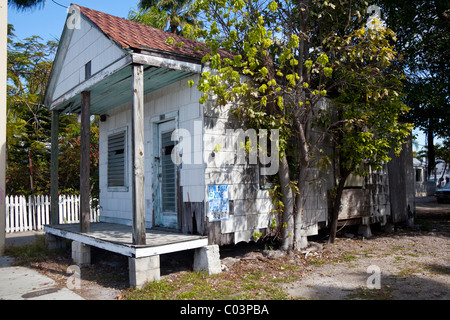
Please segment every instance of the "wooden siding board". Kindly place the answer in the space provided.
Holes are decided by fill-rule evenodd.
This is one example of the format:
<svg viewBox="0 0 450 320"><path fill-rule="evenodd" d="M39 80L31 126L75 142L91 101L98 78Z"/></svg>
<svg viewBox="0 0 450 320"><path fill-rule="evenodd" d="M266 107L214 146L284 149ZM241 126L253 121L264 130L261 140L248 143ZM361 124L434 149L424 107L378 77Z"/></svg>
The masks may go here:
<svg viewBox="0 0 450 320"><path fill-rule="evenodd" d="M62 52L62 58L56 60L58 65L56 69L60 72L51 76L57 78L53 85L51 99L55 100L62 96L66 92L67 92L84 81L84 67L87 62L92 61L96 62L93 66L93 75L124 56L125 52L102 34L97 28L93 28L91 23L83 17L81 19L81 27L78 29L73 29L69 34L72 36L68 39L62 39L70 44L65 45L65 52Z"/></svg>

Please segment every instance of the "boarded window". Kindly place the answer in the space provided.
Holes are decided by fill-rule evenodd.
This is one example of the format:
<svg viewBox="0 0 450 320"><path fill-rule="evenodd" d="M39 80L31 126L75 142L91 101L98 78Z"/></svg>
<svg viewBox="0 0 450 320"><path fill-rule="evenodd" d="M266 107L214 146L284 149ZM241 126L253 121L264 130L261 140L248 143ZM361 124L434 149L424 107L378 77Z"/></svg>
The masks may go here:
<svg viewBox="0 0 450 320"><path fill-rule="evenodd" d="M120 132L109 135L108 140L108 187L125 187L125 176L126 156L125 151L126 131Z"/></svg>

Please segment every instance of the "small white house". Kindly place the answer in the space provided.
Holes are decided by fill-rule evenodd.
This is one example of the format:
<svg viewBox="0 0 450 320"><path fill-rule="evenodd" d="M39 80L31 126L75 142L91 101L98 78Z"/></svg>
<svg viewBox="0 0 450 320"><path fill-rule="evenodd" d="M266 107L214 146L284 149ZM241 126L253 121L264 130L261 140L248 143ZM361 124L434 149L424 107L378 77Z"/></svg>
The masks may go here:
<svg viewBox="0 0 450 320"><path fill-rule="evenodd" d="M271 162L261 166L256 154L244 155L242 145L246 138L263 139L265 134L246 129L230 115L230 106L216 106L213 100L203 104L198 103L201 95L195 86L189 87L188 81L198 82L201 73L209 67L200 62L207 51L205 44L77 5L71 5L48 86L45 102L52 112L52 195L57 195L57 159L58 115L62 113L80 113L82 125L81 169L81 210L83 218L79 226L51 225L45 229L48 234L74 240L74 257L90 259L85 247L95 246L130 256L130 282L137 286L148 280L159 278L159 254L181 250L198 248L199 254L212 251L216 260L218 253L209 246L252 241L256 235L267 233L274 218L272 201L269 194L270 185L261 173L265 170L270 174ZM365 179L351 180L344 195L342 219L358 219L359 223L388 222L395 212L391 212L389 169L387 165L384 171L375 172ZM326 171L311 169L307 178L321 180L321 184L311 184L308 194L305 216L304 237L316 234L320 228L327 225L329 208L327 194L334 184L334 173L332 168ZM83 213L89 212L89 120L92 115L100 115L100 223L91 225ZM142 275L138 272L141 261L156 272ZM52 204L52 216L57 216L57 204ZM167 44L168 38L174 38L174 44ZM403 202L409 205L410 198L404 197ZM223 57L231 54L221 51Z"/></svg>
<svg viewBox="0 0 450 320"><path fill-rule="evenodd" d="M416 159L413 159L414 173L414 177L415 197L425 197L429 196L434 195L436 187L435 181L430 181L427 172L427 165Z"/></svg>
<svg viewBox="0 0 450 320"><path fill-rule="evenodd" d="M272 204L268 191L260 188L258 164L245 163L238 165L221 160L220 155L234 152L232 143L224 139L230 116L228 108L212 108L211 103L199 104L200 92L188 86L189 79L197 83L201 73L207 68L201 61L206 52L204 44L153 28L76 5L72 5L63 31L44 101L52 112L52 195L57 194L57 154L58 114L63 113L77 113L81 115L82 136L80 177L81 181L81 225L50 225L45 228L47 234L74 240L73 257L88 264L90 256L87 247L92 245L130 256L130 279L132 284L142 284L136 271L140 259L151 258L153 262L145 261L147 265L159 260L152 259L162 253L195 248L207 248L208 244L224 244L251 240L256 232L265 232L270 223ZM100 223L91 225L83 212L88 211L89 151L89 123L91 115L100 115ZM143 276L144 280L159 278L159 264L155 275ZM58 206L53 202L51 215L56 218ZM175 45L166 43L171 36L175 39ZM228 135L238 137L242 129ZM240 125L235 122L234 128L239 129Z"/></svg>

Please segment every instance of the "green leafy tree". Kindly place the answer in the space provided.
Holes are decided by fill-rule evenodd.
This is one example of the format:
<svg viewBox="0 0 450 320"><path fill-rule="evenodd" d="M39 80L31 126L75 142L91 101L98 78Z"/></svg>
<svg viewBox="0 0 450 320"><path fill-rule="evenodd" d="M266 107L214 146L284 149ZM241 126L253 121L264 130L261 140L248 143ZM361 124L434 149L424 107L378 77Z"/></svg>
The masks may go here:
<svg viewBox="0 0 450 320"><path fill-rule="evenodd" d="M337 186L332 198L334 202L330 231L330 238L332 242L336 235L337 221L340 208L342 194L346 180L350 174L365 176L369 173L369 169L374 170L381 169L383 164L391 160L388 155L392 149L398 157L401 150L401 144L410 133L413 125L404 123L399 119L408 112L409 108L401 101L403 86L401 81L404 77L402 72L392 65L397 59L391 39L395 38L395 34L389 29L380 25L375 28L361 29L354 32L352 40L354 44L351 50L344 53L335 64L340 65L336 70L336 78L340 81L338 92L333 101L337 105L338 120L328 127L336 146L336 152L338 159ZM327 119L332 118L329 114Z"/></svg>
<svg viewBox="0 0 450 320"><path fill-rule="evenodd" d="M61 127L64 128L61 133L59 139L59 170L58 175L60 194L79 194L80 188L80 157L81 139L80 141L81 128L76 119L76 115L66 115L61 120ZM93 201L91 206L95 207L98 205L99 195L99 117L97 116L91 120L90 139L90 196Z"/></svg>
<svg viewBox="0 0 450 320"><path fill-rule="evenodd" d="M50 113L41 103L52 66L52 57L56 48L56 43L51 41L46 44L41 43L38 36L29 37L22 42L13 42L12 26L9 27L10 37L8 41L8 57L7 72L8 76L7 95L7 156L8 160L7 173L7 193L31 194L45 190L48 186L48 163L49 159L48 146L48 133L50 129Z"/></svg>
<svg viewBox="0 0 450 320"><path fill-rule="evenodd" d="M50 112L46 106L42 104L57 45L53 40L44 44L38 36L27 37L24 41L17 41L13 33L14 29L10 24L8 43L8 56L7 127L7 174L6 189L8 194L22 194L26 195L41 194L49 194L50 186L51 116ZM79 164L80 126L77 121L77 115L60 115L60 165L59 172L60 192L75 194L79 193ZM98 118L92 122L91 131L91 196L98 199Z"/></svg>
<svg viewBox="0 0 450 320"><path fill-rule="evenodd" d="M245 119L248 126L257 129L278 129L280 158L277 186L274 193L280 213L282 249L288 250L301 247L301 231L304 226L303 211L305 179L308 169L329 164L333 155L325 153L321 148L323 141L333 139L337 146L336 159L341 167L334 199L334 212L339 212L340 204L339 186L343 184L350 173L366 174L365 166L379 167L383 161L388 161L387 153L392 149L398 151L401 143L408 133L409 127L399 122L399 116L408 110L400 101L399 79L402 75L391 66L396 57L391 44L394 35L390 29L380 26L369 29L365 28L367 4L362 1L292 1L198 0L195 4L197 11L207 19L208 27L203 30L194 30L195 36L203 39L212 50L202 61L210 63L211 72L204 72L197 86L204 95L199 102L207 103L210 96L214 96L220 105L231 104L237 116ZM326 97L333 100L337 107L323 110L319 107ZM332 215L330 241L333 242L337 223L337 214ZM313 128L322 128L323 135L312 144ZM232 52L232 57L220 56L219 47Z"/></svg>
<svg viewBox="0 0 450 320"><path fill-rule="evenodd" d="M427 1L413 0L409 1L391 0L376 0L375 2L380 8L381 13L387 24L396 33L397 39L395 46L396 50L402 53L403 59L399 62L407 74L404 80L406 92L405 102L411 109L407 119L415 124L415 126L427 134L428 156L428 174L435 168L435 157L434 140L435 136L446 139L450 134L449 78L450 74L449 68L450 54L449 46L450 38L450 3L446 0L431 0Z"/></svg>

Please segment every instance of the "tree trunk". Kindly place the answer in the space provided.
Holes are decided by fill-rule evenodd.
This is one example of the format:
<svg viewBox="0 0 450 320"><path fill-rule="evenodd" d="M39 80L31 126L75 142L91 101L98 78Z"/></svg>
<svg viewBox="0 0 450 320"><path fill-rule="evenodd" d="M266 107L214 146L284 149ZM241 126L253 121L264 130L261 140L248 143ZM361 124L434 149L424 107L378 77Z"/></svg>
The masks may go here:
<svg viewBox="0 0 450 320"><path fill-rule="evenodd" d="M297 194L295 200L295 210L296 216L295 214L294 236L295 241L294 244L294 248L295 250L299 250L305 247L306 247L307 242L302 235L302 229L304 225L304 215L303 217L304 206L303 206L305 198L301 194Z"/></svg>
<svg viewBox="0 0 450 320"><path fill-rule="evenodd" d="M305 181L305 174L306 168L300 168L297 178L298 179L297 186L299 190L299 194L296 194L295 201L295 209L296 216L295 214L294 237L295 240L294 245L294 249L299 250L303 248L307 245L307 241L301 236L303 226L305 225L304 212L304 207L306 196L305 192L306 188Z"/></svg>
<svg viewBox="0 0 450 320"><path fill-rule="evenodd" d="M284 206L282 218L282 238L281 249L284 251L290 251L293 247L293 242L294 220L294 204L293 193L289 185L290 183L289 167L286 155L281 158L279 169L278 175L279 175L281 191L283 195L282 200Z"/></svg>
<svg viewBox="0 0 450 320"><path fill-rule="evenodd" d="M349 171L346 171L341 177L339 181L334 199L330 224L330 230L328 243L334 243L335 241L337 230L338 218L340 210L343 192L346 180L350 173Z"/></svg>

